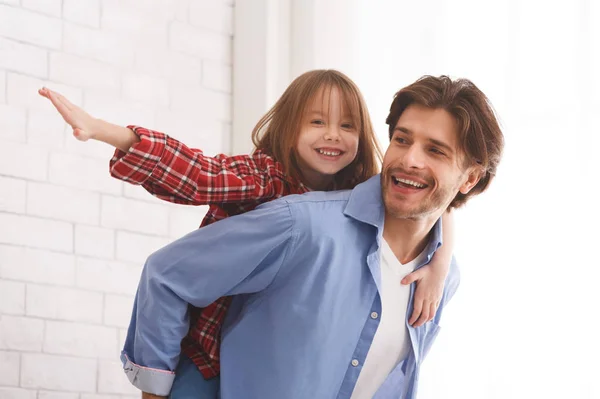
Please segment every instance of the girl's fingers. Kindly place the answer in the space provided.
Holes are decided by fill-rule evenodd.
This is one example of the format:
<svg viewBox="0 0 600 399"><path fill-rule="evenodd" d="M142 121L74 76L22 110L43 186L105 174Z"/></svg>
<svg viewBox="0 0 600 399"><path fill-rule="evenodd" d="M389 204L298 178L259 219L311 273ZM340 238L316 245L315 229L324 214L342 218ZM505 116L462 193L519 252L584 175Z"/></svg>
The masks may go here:
<svg viewBox="0 0 600 399"><path fill-rule="evenodd" d="M430 308L429 319L426 321L432 321L435 316L438 307L437 304L432 302L430 306Z"/></svg>
<svg viewBox="0 0 600 399"><path fill-rule="evenodd" d="M53 92L49 91L48 93L48 97L52 103L57 109L59 112L64 118L69 113L69 109L55 96Z"/></svg>
<svg viewBox="0 0 600 399"><path fill-rule="evenodd" d="M423 310L420 315L419 319L417 320L413 326L415 327L419 327L425 323L429 320L429 316L430 308L429 306L423 306Z"/></svg>
<svg viewBox="0 0 600 399"><path fill-rule="evenodd" d="M67 98L60 94L55 92L53 92L54 95L70 110L71 110L75 107Z"/></svg>
<svg viewBox="0 0 600 399"><path fill-rule="evenodd" d="M414 271L406 276L401 280L401 284L405 285L409 285L418 280L422 277L421 276L420 270L416 270L418 271Z"/></svg>
<svg viewBox="0 0 600 399"><path fill-rule="evenodd" d="M422 301L414 301L413 312L410 319L409 320L409 325L414 325L414 324L419 318L421 316L423 303Z"/></svg>

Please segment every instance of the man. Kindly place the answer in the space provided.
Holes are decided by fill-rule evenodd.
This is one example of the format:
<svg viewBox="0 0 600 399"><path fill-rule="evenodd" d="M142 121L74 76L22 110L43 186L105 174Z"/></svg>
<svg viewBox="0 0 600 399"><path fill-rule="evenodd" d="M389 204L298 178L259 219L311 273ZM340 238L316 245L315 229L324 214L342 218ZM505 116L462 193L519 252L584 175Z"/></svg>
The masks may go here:
<svg viewBox="0 0 600 399"><path fill-rule="evenodd" d="M124 367L132 383L144 391L164 396L169 393L178 359L180 340L188 332L187 304L202 307L225 295L236 295L223 330L221 381L221 399L415 398L420 366L437 333L444 308L455 292L460 278L455 263L451 265L442 300L433 321L415 329L408 324L414 289L400 286L402 276L427 263L441 244L441 216L446 209L461 206L472 196L485 191L494 175L502 152L503 137L491 106L483 93L467 80L453 81L446 77L424 77L396 94L387 119L391 143L385 155L381 174L347 192L316 192L275 200L243 215L233 217L194 232L151 255L145 266L123 355Z"/></svg>

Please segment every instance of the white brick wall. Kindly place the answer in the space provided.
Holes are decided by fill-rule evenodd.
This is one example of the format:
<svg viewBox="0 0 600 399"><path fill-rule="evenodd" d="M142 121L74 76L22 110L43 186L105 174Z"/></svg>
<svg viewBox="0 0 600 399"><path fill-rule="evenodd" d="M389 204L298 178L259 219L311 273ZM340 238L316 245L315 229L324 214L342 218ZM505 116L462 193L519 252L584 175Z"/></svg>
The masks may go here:
<svg viewBox="0 0 600 399"><path fill-rule="evenodd" d="M119 124L137 124L161 130L211 154L229 151L231 121L233 1L199 0L0 0L0 399L131 399L140 397L124 376L118 359L130 317L132 300L146 256L198 226L207 208L167 204L146 193L142 188L122 183L110 177L107 164L114 150L102 143L77 141L48 101L36 94L42 85L57 90L95 116Z"/></svg>
<svg viewBox="0 0 600 399"><path fill-rule="evenodd" d="M19 386L20 354L17 352L0 351L0 386Z"/></svg>

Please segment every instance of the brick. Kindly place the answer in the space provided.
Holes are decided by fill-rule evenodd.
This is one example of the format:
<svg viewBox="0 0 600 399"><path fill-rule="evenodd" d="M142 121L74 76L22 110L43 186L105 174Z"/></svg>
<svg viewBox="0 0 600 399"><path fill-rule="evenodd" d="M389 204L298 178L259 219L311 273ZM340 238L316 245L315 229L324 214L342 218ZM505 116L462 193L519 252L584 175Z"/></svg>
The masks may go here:
<svg viewBox="0 0 600 399"><path fill-rule="evenodd" d="M122 368L122 364L118 361L101 360L99 363L98 384L98 392L101 393L139 395L139 390L130 383Z"/></svg>
<svg viewBox="0 0 600 399"><path fill-rule="evenodd" d="M191 25L198 27L214 31L222 34L231 36L233 33L233 7L225 4L217 4L212 0L196 0L190 2L189 9L189 20Z"/></svg>
<svg viewBox="0 0 600 399"><path fill-rule="evenodd" d="M202 61L197 57L192 56L168 50L158 50L149 46L148 48L141 48L136 50L135 63L135 71L155 76L164 77L170 81L185 84L197 85L201 83Z"/></svg>
<svg viewBox="0 0 600 399"><path fill-rule="evenodd" d="M126 329L119 329L119 347L120 349L124 348L128 330Z"/></svg>
<svg viewBox="0 0 600 399"><path fill-rule="evenodd" d="M124 197L148 202L156 204L162 202L164 202L151 194L142 187L138 185L128 184L124 184L124 191L123 193Z"/></svg>
<svg viewBox="0 0 600 399"><path fill-rule="evenodd" d="M104 320L105 325L125 328L129 325L131 318L133 306L134 298L133 296L134 292L132 292L132 296L124 296L109 294L107 294L105 299Z"/></svg>
<svg viewBox="0 0 600 399"><path fill-rule="evenodd" d="M0 351L0 386L18 386L19 384L20 354L16 352L12 352Z"/></svg>
<svg viewBox="0 0 600 399"><path fill-rule="evenodd" d="M140 102L155 106L167 107L169 103L169 92L167 82L163 79L147 75L137 74L128 74L123 77L123 97L127 100Z"/></svg>
<svg viewBox="0 0 600 399"><path fill-rule="evenodd" d="M114 230L92 226L76 225L75 228L75 253L79 255L85 255L100 258L110 259L114 258L115 252L115 235Z"/></svg>
<svg viewBox="0 0 600 399"><path fill-rule="evenodd" d="M223 129L220 144L221 142L221 149L217 152L220 153L231 154L232 152L232 147L231 143L232 137L232 125L228 123L223 123Z"/></svg>
<svg viewBox="0 0 600 399"><path fill-rule="evenodd" d="M0 245L0 278L29 282L62 285L75 285L75 258L73 255L28 248Z"/></svg>
<svg viewBox="0 0 600 399"><path fill-rule="evenodd" d="M98 224L100 217L100 195L96 193L59 186L41 183L30 182L28 185L27 208L28 214L79 223L94 224Z"/></svg>
<svg viewBox="0 0 600 399"><path fill-rule="evenodd" d="M0 103L5 103L6 101L6 93L7 89L6 80L6 72L4 71L0 71Z"/></svg>
<svg viewBox="0 0 600 399"><path fill-rule="evenodd" d="M42 109L56 113L56 111L50 101L42 97L38 93L38 89L45 86L62 94L66 97L74 104L80 106L82 102L82 89L74 87L27 76L15 73L7 73L7 87L7 103L11 105L25 107L29 109Z"/></svg>
<svg viewBox="0 0 600 399"><path fill-rule="evenodd" d="M134 295L139 282L142 266L141 264L130 264L113 261L107 261L85 258L79 258L77 264L77 286L84 289L108 293L112 293L128 295Z"/></svg>
<svg viewBox="0 0 600 399"><path fill-rule="evenodd" d="M88 190L117 195L121 193L122 188L122 183L110 176L108 169L108 160L100 160L74 154L60 153L55 152L50 155L49 168L49 181L58 184L81 189Z"/></svg>
<svg viewBox="0 0 600 399"><path fill-rule="evenodd" d="M85 107L86 111L98 118L100 118L122 126L126 126L132 124L144 126L154 126L154 110L150 109L147 105L124 100L116 96L99 94L86 94L85 103Z"/></svg>
<svg viewBox="0 0 600 399"><path fill-rule="evenodd" d="M223 129L221 122L211 117L209 118L196 112L192 113L188 111L158 110L156 116L156 120L155 129L166 133L184 143L191 148L197 148L201 149L208 154L207 147L215 143L215 138L221 135Z"/></svg>
<svg viewBox="0 0 600 399"><path fill-rule="evenodd" d="M102 196L102 202L101 225L105 227L166 236L168 233L168 211L167 207L161 204L153 204L124 198L120 198L109 196Z"/></svg>
<svg viewBox="0 0 600 399"><path fill-rule="evenodd" d="M26 182L22 180L0 176L0 186L2 189L0 192L0 211L18 213L25 213L26 195Z"/></svg>
<svg viewBox="0 0 600 399"><path fill-rule="evenodd" d="M64 148L66 124L56 110L29 109L28 113L27 134L27 142L36 146L52 149L59 149Z"/></svg>
<svg viewBox="0 0 600 399"><path fill-rule="evenodd" d="M144 263L148 256L155 251L169 243L169 240L165 238L145 235L127 232L119 231L117 235L116 256L118 260L133 262Z"/></svg>
<svg viewBox="0 0 600 399"><path fill-rule="evenodd" d="M48 153L45 149L14 142L0 146L0 174L17 177L35 180L45 180L47 176Z"/></svg>
<svg viewBox="0 0 600 399"><path fill-rule="evenodd" d="M228 93L232 93L232 70L231 66L221 64L209 61L203 61L202 78L202 85L207 88Z"/></svg>
<svg viewBox="0 0 600 399"><path fill-rule="evenodd" d="M96 359L84 359L62 356L43 354L23 354L21 361L21 386L28 388L32 388L64 391L71 392L94 392L96 389L97 377L97 363ZM76 378L73 377L76 370Z"/></svg>
<svg viewBox="0 0 600 399"><path fill-rule="evenodd" d="M199 116L203 117L209 120L214 119L225 121L231 121L232 117L231 102L231 95L214 91L208 90L202 87L190 86L173 85L171 91L171 109L189 112L194 112Z"/></svg>
<svg viewBox="0 0 600 399"><path fill-rule="evenodd" d="M189 6L190 0L173 0L173 4L171 8L173 11L173 16L175 20L183 22L187 22L189 18Z"/></svg>
<svg viewBox="0 0 600 399"><path fill-rule="evenodd" d="M174 207L169 210L169 238L178 238L198 228L202 220L208 209L208 206L189 207L177 206L179 207Z"/></svg>
<svg viewBox="0 0 600 399"><path fill-rule="evenodd" d="M21 0L21 7L36 11L53 16L60 17L62 13L62 0Z"/></svg>
<svg viewBox="0 0 600 399"><path fill-rule="evenodd" d="M20 351L41 351L43 341L44 321L30 318L14 316L0 315L0 349L4 349Z"/></svg>
<svg viewBox="0 0 600 399"><path fill-rule="evenodd" d="M33 390L29 390L17 388L6 388L0 387L0 398L5 399L37 399L37 391Z"/></svg>
<svg viewBox="0 0 600 399"><path fill-rule="evenodd" d="M196 28L180 22L175 21L170 25L169 32L169 48L184 53L201 57L201 58L216 61L230 65L232 62L232 41L231 37Z"/></svg>
<svg viewBox="0 0 600 399"><path fill-rule="evenodd" d="M65 20L96 28L100 27L100 0L88 0L84 1L78 0L63 0L63 17Z"/></svg>
<svg viewBox="0 0 600 399"><path fill-rule="evenodd" d="M106 87L111 88L118 88L120 84L118 71L115 67L104 64L100 62L65 53L52 52L50 55L50 71L49 75L51 80L83 88L92 87L102 88Z"/></svg>
<svg viewBox="0 0 600 399"><path fill-rule="evenodd" d="M43 346L44 353L63 355L70 355L78 357L103 358L119 358L117 329L108 327L88 325L79 323L52 321L47 321L44 337Z"/></svg>
<svg viewBox="0 0 600 399"><path fill-rule="evenodd" d="M48 48L56 49L60 48L62 39L62 23L60 20L33 12L24 9L0 5L0 36L2 36Z"/></svg>
<svg viewBox="0 0 600 399"><path fill-rule="evenodd" d="M93 59L117 66L128 67L133 65L134 59L134 49L133 44L129 38L121 34L67 23L64 29L64 43L63 48L65 52L79 56Z"/></svg>
<svg viewBox="0 0 600 399"><path fill-rule="evenodd" d="M103 30L117 32L132 39L136 48L147 47L158 49L166 48L167 44L167 27L169 19L168 16L172 10L169 4L165 4L163 0L154 0L151 2L127 1L123 0L103 0L102 4L101 23Z"/></svg>
<svg viewBox="0 0 600 399"><path fill-rule="evenodd" d="M71 224L63 222L43 219L32 217L0 213L0 243L19 245L65 252L72 252L73 248L73 229Z"/></svg>
<svg viewBox="0 0 600 399"><path fill-rule="evenodd" d="M25 284L17 282L5 281L0 280L0 293L2 293L2 299L0 302L0 314L17 315L25 315Z"/></svg>
<svg viewBox="0 0 600 399"><path fill-rule="evenodd" d="M41 317L49 319L55 319L96 323L101 322L103 305L103 294L61 287L53 287L30 284L27 288L26 299L26 314L30 316Z"/></svg>
<svg viewBox="0 0 600 399"><path fill-rule="evenodd" d="M95 158L107 163L114 153L114 147L102 142L94 140L90 140L83 142L73 137L72 129L66 125L64 132L65 137L66 135L64 148L67 152L76 154L82 156Z"/></svg>
<svg viewBox="0 0 600 399"><path fill-rule="evenodd" d="M0 68L4 68L10 70L42 78L47 78L48 74L47 51L38 47L13 41L8 39L0 38Z"/></svg>
<svg viewBox="0 0 600 399"><path fill-rule="evenodd" d="M0 138L16 142L26 142L26 125L27 119L26 110L23 108L0 104ZM10 146L10 142L5 145Z"/></svg>
<svg viewBox="0 0 600 399"><path fill-rule="evenodd" d="M38 395L38 399L79 399L79 393L58 392L56 391L39 391Z"/></svg>

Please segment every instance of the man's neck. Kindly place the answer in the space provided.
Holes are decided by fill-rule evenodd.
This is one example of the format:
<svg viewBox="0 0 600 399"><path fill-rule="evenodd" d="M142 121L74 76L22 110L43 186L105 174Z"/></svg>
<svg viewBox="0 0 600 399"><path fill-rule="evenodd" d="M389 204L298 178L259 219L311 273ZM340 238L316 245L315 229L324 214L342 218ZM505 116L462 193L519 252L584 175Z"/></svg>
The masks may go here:
<svg viewBox="0 0 600 399"><path fill-rule="evenodd" d="M429 235L439 216L434 215L422 218L412 219L401 219L391 216L386 213L384 225L383 237L386 241L400 262L405 264L415 259L425 248L429 241Z"/></svg>

